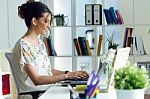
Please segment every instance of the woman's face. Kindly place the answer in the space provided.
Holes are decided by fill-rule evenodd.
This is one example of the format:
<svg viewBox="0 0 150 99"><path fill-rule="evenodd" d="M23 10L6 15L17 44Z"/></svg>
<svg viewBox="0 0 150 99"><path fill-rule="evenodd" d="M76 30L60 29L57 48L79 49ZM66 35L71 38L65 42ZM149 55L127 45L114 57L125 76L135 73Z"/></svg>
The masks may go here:
<svg viewBox="0 0 150 99"><path fill-rule="evenodd" d="M45 35L44 34L48 31L48 27L50 27L51 17L50 13L45 13L41 14L44 15L38 19L37 20L36 29L37 33Z"/></svg>

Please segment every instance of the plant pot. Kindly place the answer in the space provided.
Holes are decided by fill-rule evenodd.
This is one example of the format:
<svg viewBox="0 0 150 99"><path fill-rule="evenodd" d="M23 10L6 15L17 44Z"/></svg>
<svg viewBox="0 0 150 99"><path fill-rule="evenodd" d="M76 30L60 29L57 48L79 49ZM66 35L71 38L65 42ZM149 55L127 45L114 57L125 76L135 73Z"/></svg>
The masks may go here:
<svg viewBox="0 0 150 99"><path fill-rule="evenodd" d="M117 46L108 46L108 50L109 49L113 48L111 49L117 49Z"/></svg>
<svg viewBox="0 0 150 99"><path fill-rule="evenodd" d="M117 98L118 99L144 99L144 89L136 89L132 90L116 90Z"/></svg>

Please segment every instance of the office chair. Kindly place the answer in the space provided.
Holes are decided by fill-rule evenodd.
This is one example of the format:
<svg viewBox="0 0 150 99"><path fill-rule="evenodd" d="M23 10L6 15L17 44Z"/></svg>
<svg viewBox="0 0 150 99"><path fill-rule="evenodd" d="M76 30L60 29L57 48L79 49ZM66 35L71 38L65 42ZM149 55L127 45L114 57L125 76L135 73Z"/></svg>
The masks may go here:
<svg viewBox="0 0 150 99"><path fill-rule="evenodd" d="M32 99L38 99L38 98L40 94L45 92L46 90L33 91L25 92L19 92L19 87L16 79L17 79L15 75L14 69L16 68L13 68L12 57L13 59L12 54L13 53L5 53L5 55L10 65L11 70L15 83L18 93L18 99L19 99L19 95L31 95L32 97Z"/></svg>

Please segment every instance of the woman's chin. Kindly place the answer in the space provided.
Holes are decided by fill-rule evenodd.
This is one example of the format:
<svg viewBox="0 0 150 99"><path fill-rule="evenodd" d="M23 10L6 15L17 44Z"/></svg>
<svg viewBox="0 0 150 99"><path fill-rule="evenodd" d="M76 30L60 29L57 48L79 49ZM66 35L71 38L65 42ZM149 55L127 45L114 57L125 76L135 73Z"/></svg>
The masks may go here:
<svg viewBox="0 0 150 99"><path fill-rule="evenodd" d="M46 32L41 33L42 36L47 36L49 34Z"/></svg>

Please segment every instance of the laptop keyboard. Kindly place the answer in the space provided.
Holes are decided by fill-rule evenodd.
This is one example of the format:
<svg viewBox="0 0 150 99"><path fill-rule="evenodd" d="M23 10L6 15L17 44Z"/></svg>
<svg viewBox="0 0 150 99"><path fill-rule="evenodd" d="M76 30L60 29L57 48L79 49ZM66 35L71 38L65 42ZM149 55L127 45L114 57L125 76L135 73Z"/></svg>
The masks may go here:
<svg viewBox="0 0 150 99"><path fill-rule="evenodd" d="M67 79L65 80L77 81L87 81L89 79L87 78L78 78L76 79Z"/></svg>

